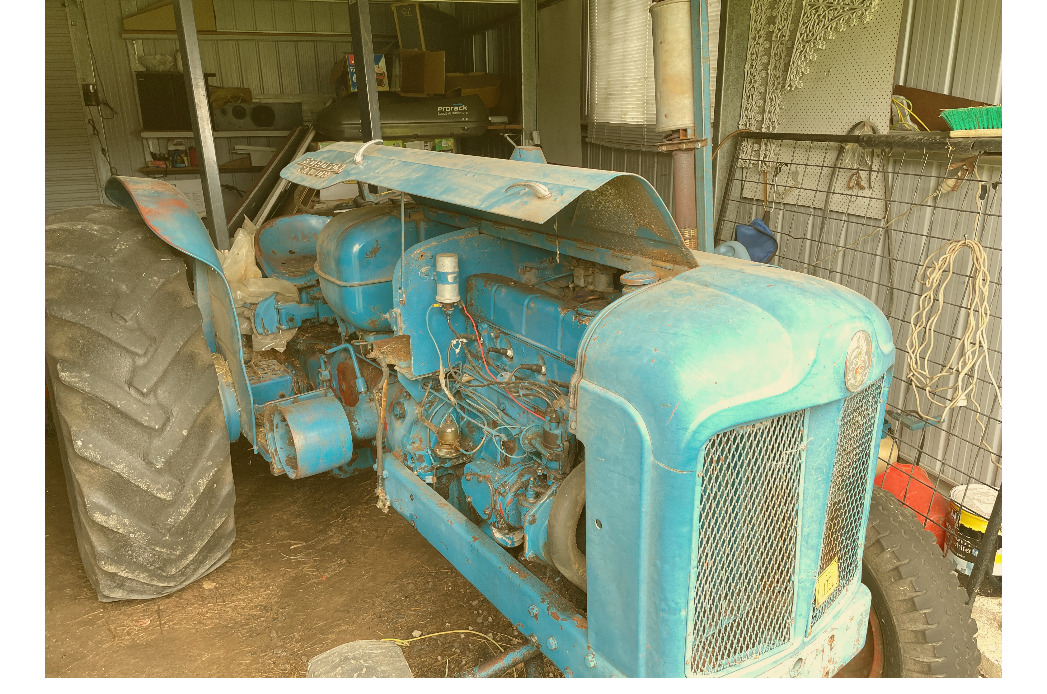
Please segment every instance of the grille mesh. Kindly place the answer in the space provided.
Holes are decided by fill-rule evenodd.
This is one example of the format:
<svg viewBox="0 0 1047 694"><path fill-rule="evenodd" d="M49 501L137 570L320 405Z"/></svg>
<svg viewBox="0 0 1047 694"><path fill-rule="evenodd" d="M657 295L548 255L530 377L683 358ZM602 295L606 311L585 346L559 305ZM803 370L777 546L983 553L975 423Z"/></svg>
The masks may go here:
<svg viewBox="0 0 1047 694"><path fill-rule="evenodd" d="M790 641L793 621L800 482L805 452L806 409L722 432L712 437L704 448L698 527L697 576L693 605L692 643L690 675L712 674L767 652Z"/></svg>
<svg viewBox="0 0 1047 694"><path fill-rule="evenodd" d="M834 461L819 566L820 575L834 559L838 559L839 585L819 606L812 597L811 629L832 605L845 588L860 577L863 537L861 524L864 507L865 494L870 472L870 462L877 426L876 416L879 410L883 378L845 400L841 414L836 456Z"/></svg>

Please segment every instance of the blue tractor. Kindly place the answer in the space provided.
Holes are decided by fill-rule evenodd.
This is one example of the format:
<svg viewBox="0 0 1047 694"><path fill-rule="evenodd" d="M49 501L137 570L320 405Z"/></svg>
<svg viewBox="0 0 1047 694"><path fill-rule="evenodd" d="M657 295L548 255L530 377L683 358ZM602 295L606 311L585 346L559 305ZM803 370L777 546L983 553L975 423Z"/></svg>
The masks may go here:
<svg viewBox="0 0 1047 694"><path fill-rule="evenodd" d="M871 643L884 674L972 675L978 663L971 619L949 570L924 545L934 541L872 482L894 358L891 330L881 312L863 296L829 282L746 260L689 251L662 200L645 180L631 174L339 142L288 164L282 177L313 189L353 180L389 191L332 217L297 215L278 219L257 234L257 259L265 275L292 283L298 294L247 302L233 293L201 219L171 185L152 179L113 177L105 189L114 206L65 211L48 219L45 364L83 563L102 601L167 595L215 569L228 557L234 533L230 442L244 436L277 474L297 479L321 473L375 475L379 506L399 512L529 639L512 663L543 654L567 676L832 675ZM296 328L284 351L249 350L252 340Z"/></svg>

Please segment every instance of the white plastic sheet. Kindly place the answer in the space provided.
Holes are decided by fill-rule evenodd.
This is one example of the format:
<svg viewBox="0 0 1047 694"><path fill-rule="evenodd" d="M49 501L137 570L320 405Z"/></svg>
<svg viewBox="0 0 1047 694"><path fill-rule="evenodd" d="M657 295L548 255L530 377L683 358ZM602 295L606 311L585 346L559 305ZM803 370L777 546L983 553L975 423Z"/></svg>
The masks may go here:
<svg viewBox="0 0 1047 694"><path fill-rule="evenodd" d="M282 352L296 332L294 328L267 335L258 334L254 331L253 313L257 303L275 294L278 302L291 303L297 302L299 297L297 289L291 282L282 279L263 277L255 259L255 243L257 227L250 219L245 218L243 225L236 233L229 251L218 251L223 271L232 291L241 334L252 334L252 348L256 351L275 349Z"/></svg>

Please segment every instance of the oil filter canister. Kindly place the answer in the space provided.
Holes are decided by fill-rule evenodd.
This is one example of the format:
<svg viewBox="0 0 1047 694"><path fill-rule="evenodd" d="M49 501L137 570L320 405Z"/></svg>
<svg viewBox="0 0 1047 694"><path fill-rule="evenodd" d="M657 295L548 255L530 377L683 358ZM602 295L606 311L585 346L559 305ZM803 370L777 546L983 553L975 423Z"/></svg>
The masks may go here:
<svg viewBox="0 0 1047 694"><path fill-rule="evenodd" d="M454 304L460 300L459 283L458 255L454 253L438 253L436 257L436 276L437 280L436 301L442 304Z"/></svg>

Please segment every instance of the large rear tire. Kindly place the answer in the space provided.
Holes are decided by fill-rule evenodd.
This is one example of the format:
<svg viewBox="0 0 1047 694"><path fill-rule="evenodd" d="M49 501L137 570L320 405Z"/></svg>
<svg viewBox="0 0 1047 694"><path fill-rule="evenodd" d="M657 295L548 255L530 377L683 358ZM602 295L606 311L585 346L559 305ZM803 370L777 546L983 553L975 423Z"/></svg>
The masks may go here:
<svg viewBox="0 0 1047 694"><path fill-rule="evenodd" d="M86 573L101 600L142 599L170 594L215 569L229 557L234 535L234 495L229 443L214 365L202 331L202 318L189 290L183 258L152 233L135 212L98 206L63 211L47 218L46 233L45 328L46 376L53 416L60 445L77 540Z"/></svg>
<svg viewBox="0 0 1047 694"><path fill-rule="evenodd" d="M981 656L975 639L977 626L966 603L968 594L959 586L956 575L936 544L934 536L921 525L914 512L904 506L887 491L874 486L864 552L862 580L872 593L872 607L878 628L877 644L867 644L881 651L870 659L880 671L872 674L887 677L977 677Z"/></svg>

